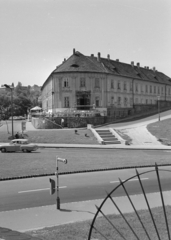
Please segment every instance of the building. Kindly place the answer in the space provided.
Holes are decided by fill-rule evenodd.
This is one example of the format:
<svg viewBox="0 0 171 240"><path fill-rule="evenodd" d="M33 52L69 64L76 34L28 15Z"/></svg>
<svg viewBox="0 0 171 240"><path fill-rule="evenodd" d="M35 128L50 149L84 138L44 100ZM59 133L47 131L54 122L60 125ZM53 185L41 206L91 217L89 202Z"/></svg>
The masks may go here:
<svg viewBox="0 0 171 240"><path fill-rule="evenodd" d="M106 58L102 58L99 52L96 57L92 54L91 56L86 56L79 52L73 49L73 54L68 59L63 61L61 65L57 66L44 83L41 89L42 93L42 108L46 111L53 112L57 112L72 108L84 110L89 110L95 108L102 112L106 112L110 115L119 110L124 110L128 113L137 105L143 106L146 105L156 105L157 101L171 101L171 79L163 73L156 70L155 68L151 69L146 66L141 68L140 63L135 64L132 62L129 64L120 62L119 59L114 60L110 59L110 54Z"/></svg>

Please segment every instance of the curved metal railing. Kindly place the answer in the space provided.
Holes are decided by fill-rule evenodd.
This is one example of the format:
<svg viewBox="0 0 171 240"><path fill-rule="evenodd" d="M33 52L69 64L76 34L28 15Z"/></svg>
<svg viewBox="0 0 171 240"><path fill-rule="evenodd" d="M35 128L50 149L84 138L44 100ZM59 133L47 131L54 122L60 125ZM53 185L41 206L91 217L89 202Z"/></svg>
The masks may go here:
<svg viewBox="0 0 171 240"><path fill-rule="evenodd" d="M136 169L136 175L133 176L123 181L119 178L119 184L109 193L107 195L98 208L96 205L97 211L91 223L88 238L88 240L99 240L106 239L104 240L118 239L118 240L122 239L126 240L131 239L143 240L148 239L148 240L157 239L161 240L166 239L171 239L170 231L169 226L171 223L171 217L169 217L169 213L167 211L162 186L162 180L160 174L162 172L171 172L171 170L163 169L158 168L157 164L155 164L155 169L140 173ZM161 216L162 226L162 230L159 225L152 209L149 198L144 185L140 176L154 172L155 180L156 185L159 193L159 198L161 205L162 212ZM147 210L146 214L148 214L148 221L144 221L142 218L141 212L137 211L136 204L133 197L129 195L129 192L127 188L127 183L132 180L136 180L139 188L140 195L145 204ZM125 197L125 201L128 201L132 208L132 211L136 217L136 222L138 222L138 227L133 224L129 219L124 210L116 200L115 195L116 191L121 188L122 188ZM107 206L107 201L110 201L112 207L111 208L110 215L107 213L105 213L105 203ZM116 213L116 209L118 214L113 217L110 217L112 213ZM123 227L117 223L122 220ZM105 232L103 229L103 223L105 223ZM100 218L103 221L99 221ZM164 236L162 235L164 230Z"/></svg>

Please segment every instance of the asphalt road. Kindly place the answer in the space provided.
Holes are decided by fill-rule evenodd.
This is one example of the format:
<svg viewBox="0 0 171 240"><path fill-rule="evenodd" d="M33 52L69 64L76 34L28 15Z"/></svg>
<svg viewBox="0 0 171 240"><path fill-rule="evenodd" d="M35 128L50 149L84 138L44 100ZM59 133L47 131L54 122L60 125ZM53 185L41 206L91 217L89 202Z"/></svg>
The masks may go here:
<svg viewBox="0 0 171 240"><path fill-rule="evenodd" d="M135 171L133 168L128 170L121 170L80 174L62 175L59 178L59 193L60 199L62 203L82 201L96 199L103 199L106 195L106 191L109 192L113 190L119 183L118 177L123 181L135 175ZM43 177L39 178L35 178L18 180L10 181L0 182L0 211L4 211L27 208L39 206L51 205L56 203L56 192L54 195L50 195L50 188L49 177ZM141 178L146 192L158 192L159 190L157 183L155 171L150 173L141 175ZM129 194L131 195L138 194L142 193L141 189L136 177L132 179L128 182L125 185ZM160 172L161 181L163 190L171 190L171 172L161 171ZM125 195L122 187L120 187L114 192L113 196L121 196ZM140 172L150 171L154 169L150 168L146 169L137 170ZM165 169L170 170L171 168L162 167L161 169ZM51 177L55 180L57 178Z"/></svg>

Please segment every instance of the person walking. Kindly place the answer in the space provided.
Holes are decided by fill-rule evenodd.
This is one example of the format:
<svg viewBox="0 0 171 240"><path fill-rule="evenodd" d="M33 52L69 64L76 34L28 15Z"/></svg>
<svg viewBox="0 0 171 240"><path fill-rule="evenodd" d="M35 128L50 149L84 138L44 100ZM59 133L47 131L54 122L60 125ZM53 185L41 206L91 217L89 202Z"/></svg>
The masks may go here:
<svg viewBox="0 0 171 240"><path fill-rule="evenodd" d="M62 117L61 122L61 126L64 127L64 119Z"/></svg>
<svg viewBox="0 0 171 240"><path fill-rule="evenodd" d="M15 138L18 139L19 139L19 135L18 131L15 135Z"/></svg>

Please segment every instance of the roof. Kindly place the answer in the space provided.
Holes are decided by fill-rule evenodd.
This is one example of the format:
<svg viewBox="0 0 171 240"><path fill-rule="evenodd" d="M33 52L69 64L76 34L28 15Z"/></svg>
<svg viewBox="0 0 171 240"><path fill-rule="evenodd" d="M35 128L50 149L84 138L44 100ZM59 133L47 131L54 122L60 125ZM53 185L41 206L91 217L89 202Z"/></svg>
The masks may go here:
<svg viewBox="0 0 171 240"><path fill-rule="evenodd" d="M27 142L29 140L27 139L13 139L12 142L20 141Z"/></svg>
<svg viewBox="0 0 171 240"><path fill-rule="evenodd" d="M93 55L91 56L86 56L81 53L77 51L76 52L74 51L73 55L72 55L54 70L43 84L42 89L52 74L65 73L69 73L73 72L78 73L84 72L91 73L100 73L109 74L117 76L122 76L130 78L159 83L171 85L171 78L160 72L145 67L135 66L115 60L112 60L108 58L101 58L99 59Z"/></svg>
<svg viewBox="0 0 171 240"><path fill-rule="evenodd" d="M42 110L42 108L38 106L33 107L35 108L29 109L32 110Z"/></svg>

